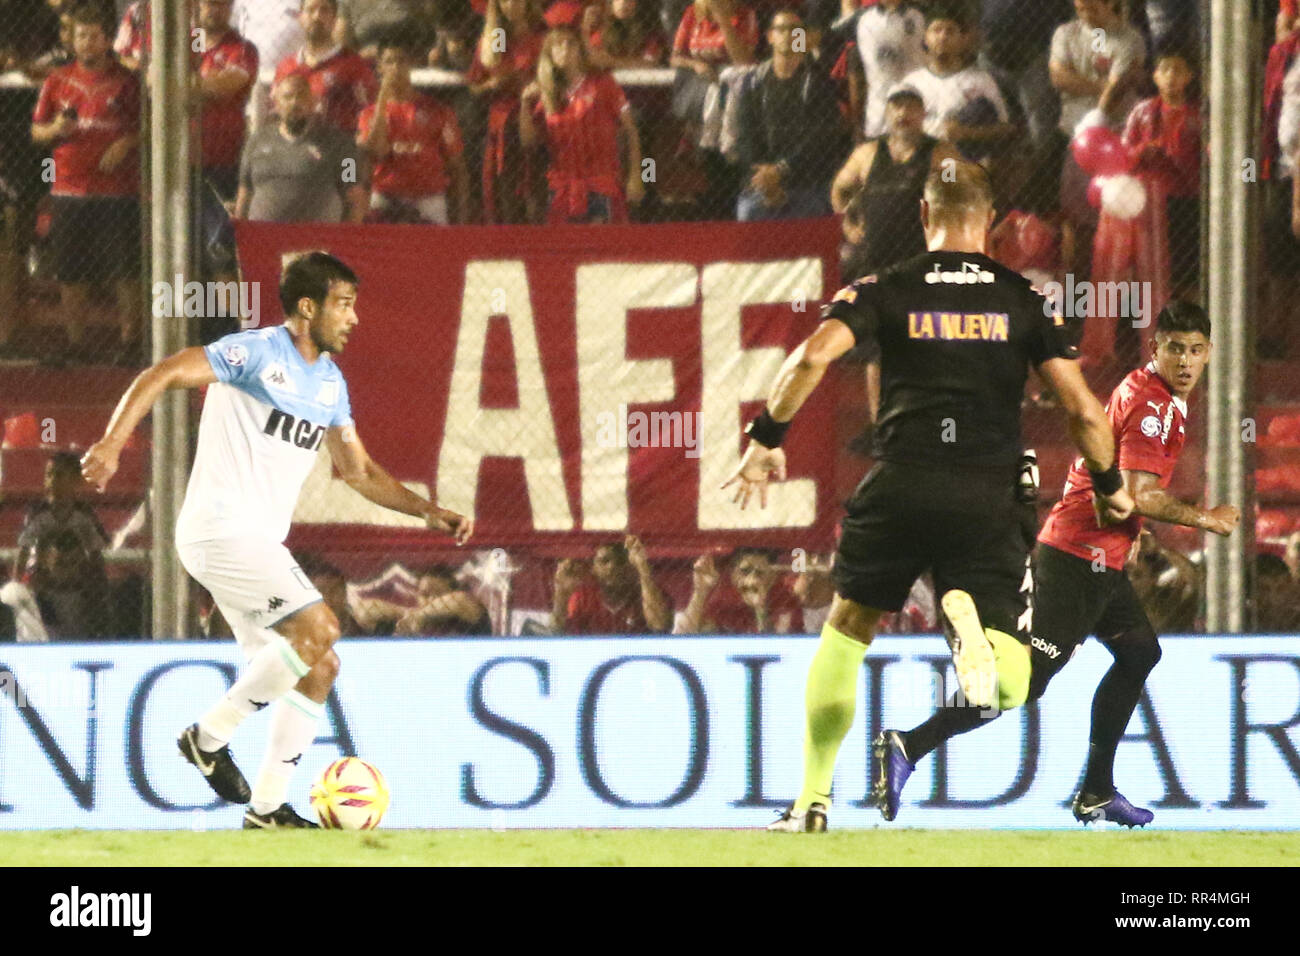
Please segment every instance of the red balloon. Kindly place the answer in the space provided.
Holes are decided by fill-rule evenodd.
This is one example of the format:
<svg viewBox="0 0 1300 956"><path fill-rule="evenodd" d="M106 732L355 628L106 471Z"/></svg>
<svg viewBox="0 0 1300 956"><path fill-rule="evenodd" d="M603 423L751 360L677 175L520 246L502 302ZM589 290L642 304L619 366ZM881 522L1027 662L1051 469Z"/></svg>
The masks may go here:
<svg viewBox="0 0 1300 956"><path fill-rule="evenodd" d="M1093 126L1080 131L1071 142L1072 153L1079 167L1091 176L1108 176L1129 172L1134 164L1134 157L1116 133L1102 126Z"/></svg>
<svg viewBox="0 0 1300 956"><path fill-rule="evenodd" d="M1087 188L1086 195L1089 205L1094 208L1100 209L1102 200L1101 195L1101 186L1100 177L1094 177L1090 182Z"/></svg>

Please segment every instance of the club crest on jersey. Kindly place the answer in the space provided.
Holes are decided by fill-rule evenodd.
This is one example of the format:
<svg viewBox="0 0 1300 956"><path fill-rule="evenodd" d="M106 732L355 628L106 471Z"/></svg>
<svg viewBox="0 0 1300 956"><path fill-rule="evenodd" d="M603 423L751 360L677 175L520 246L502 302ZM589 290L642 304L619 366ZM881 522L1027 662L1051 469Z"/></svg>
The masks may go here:
<svg viewBox="0 0 1300 956"><path fill-rule="evenodd" d="M320 447L326 431L326 425L314 425L305 419L299 419L292 415L277 409L273 409L263 430L266 435L277 437L283 441L308 450L315 451Z"/></svg>
<svg viewBox="0 0 1300 956"><path fill-rule="evenodd" d="M260 376L261 381L269 388L273 388L285 392L296 393L296 389L285 368L282 364L273 362L267 366Z"/></svg>
<svg viewBox="0 0 1300 956"><path fill-rule="evenodd" d="M223 351L223 356L226 362L232 366L241 366L247 361L248 355L247 348L241 344L236 343L227 346Z"/></svg>

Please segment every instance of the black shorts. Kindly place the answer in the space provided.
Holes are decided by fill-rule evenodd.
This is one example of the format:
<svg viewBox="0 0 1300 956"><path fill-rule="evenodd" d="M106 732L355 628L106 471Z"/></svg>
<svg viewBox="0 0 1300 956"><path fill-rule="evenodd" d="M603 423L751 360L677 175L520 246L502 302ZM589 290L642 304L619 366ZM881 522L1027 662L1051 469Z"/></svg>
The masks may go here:
<svg viewBox="0 0 1300 956"><path fill-rule="evenodd" d="M1040 543L1033 554L1034 581L1031 653L1031 699L1039 696L1047 683L1068 661L1090 633L1106 644L1122 640L1154 640L1155 634L1140 600L1125 571L1106 568L1095 570L1091 561Z"/></svg>
<svg viewBox="0 0 1300 956"><path fill-rule="evenodd" d="M136 197L83 197L53 196L49 238L50 252L55 278L62 283L81 283L136 278L140 270L140 209Z"/></svg>
<svg viewBox="0 0 1300 956"><path fill-rule="evenodd" d="M848 503L832 573L838 594L863 605L892 613L901 609L915 580L926 571L932 572L937 595L956 587L971 593L984 625L1016 635L1028 601L1028 559L1036 528L1034 507L1015 500L1015 468L992 473L880 462L869 472Z"/></svg>

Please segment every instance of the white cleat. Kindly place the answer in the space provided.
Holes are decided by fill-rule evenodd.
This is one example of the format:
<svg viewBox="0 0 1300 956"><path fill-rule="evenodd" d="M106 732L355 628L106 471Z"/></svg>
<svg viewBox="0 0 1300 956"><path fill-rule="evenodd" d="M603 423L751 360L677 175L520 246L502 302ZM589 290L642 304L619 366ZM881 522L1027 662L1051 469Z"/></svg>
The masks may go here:
<svg viewBox="0 0 1300 956"><path fill-rule="evenodd" d="M827 832L827 809L825 805L820 803L814 803L805 810L795 811L792 807L784 812L777 820L767 826L766 830L770 832L789 832L793 833L816 832Z"/></svg>
<svg viewBox="0 0 1300 956"><path fill-rule="evenodd" d="M997 699L998 678L994 650L985 633L972 598L966 591L950 590L941 599L942 617L959 685L968 706L987 708L995 706Z"/></svg>

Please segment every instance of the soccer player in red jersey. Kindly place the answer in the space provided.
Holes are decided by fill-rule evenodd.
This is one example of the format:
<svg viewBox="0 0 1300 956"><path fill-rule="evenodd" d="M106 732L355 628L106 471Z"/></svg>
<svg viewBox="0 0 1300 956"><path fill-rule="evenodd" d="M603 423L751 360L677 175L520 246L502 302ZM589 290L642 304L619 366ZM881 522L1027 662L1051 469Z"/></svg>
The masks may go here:
<svg viewBox="0 0 1300 956"><path fill-rule="evenodd" d="M1088 762L1083 783L1072 804L1074 816L1084 823L1108 820L1128 826L1144 825L1154 819L1150 810L1134 806L1114 788L1113 765L1116 749L1139 700L1145 680L1162 655L1158 639L1124 569L1145 517L1227 536L1239 524L1239 511L1229 504L1206 509L1177 500L1166 491L1185 439L1186 401L1209 361L1211 324L1203 309L1177 300L1164 307L1157 319L1152 362L1130 373L1112 394L1107 407L1125 487L1137 505L1129 518L1121 523L1099 526L1093 507L1090 475L1078 461L1070 469L1062 498L1053 508L1039 536L1035 556L1029 700L1036 700L1089 634L1096 634L1115 659L1094 695ZM874 795L885 819L892 820L898 811L902 787L918 760L947 739L981 725L997 713L971 707L947 706L911 732L883 731L874 744L881 771Z"/></svg>
<svg viewBox="0 0 1300 956"><path fill-rule="evenodd" d="M526 149L539 143L538 122L544 122L548 156L548 221L552 223L627 223L626 202L639 203L644 196L639 135L626 98L611 73L593 70L579 33L570 27L559 27L547 33L538 62L537 79L524 90L520 118L520 141ZM627 139L626 177L621 169L618 146L620 129Z"/></svg>
<svg viewBox="0 0 1300 956"><path fill-rule="evenodd" d="M53 147L52 216L50 242L56 277L61 287L61 314L70 344L75 348L81 342L84 318L90 310L91 289L96 282L115 282L120 335L119 358L138 359L139 255L138 159L140 91L137 76L113 58L110 47L110 27L96 8L82 7L74 13L74 64L54 70L43 84L32 118L32 142Z"/></svg>
<svg viewBox="0 0 1300 956"><path fill-rule="evenodd" d="M308 78L320 111L333 126L350 135L355 135L359 116L363 109L375 100L378 85L370 65L356 52L335 44L333 37L338 14L338 0L303 0L299 19L306 39L305 45L298 53L286 58L278 65L275 76L276 84L290 72L303 72Z"/></svg>
<svg viewBox="0 0 1300 956"><path fill-rule="evenodd" d="M361 113L357 142L360 147L367 150L373 161L370 208L381 221L436 223L442 225L467 222L468 177L460 128L453 110L438 101L415 91L411 83L412 52L397 40L381 41L378 65L382 80L377 101ZM449 186L453 212L448 211Z"/></svg>
<svg viewBox="0 0 1300 956"><path fill-rule="evenodd" d="M592 559L590 580L583 573L580 563L571 559L562 560L557 567L551 626L556 634L603 634L665 632L671 624L671 610L662 592L654 580L644 545L635 535L628 535L622 543L611 543L598 546Z"/></svg>

